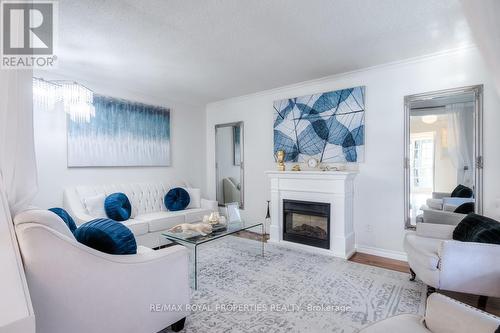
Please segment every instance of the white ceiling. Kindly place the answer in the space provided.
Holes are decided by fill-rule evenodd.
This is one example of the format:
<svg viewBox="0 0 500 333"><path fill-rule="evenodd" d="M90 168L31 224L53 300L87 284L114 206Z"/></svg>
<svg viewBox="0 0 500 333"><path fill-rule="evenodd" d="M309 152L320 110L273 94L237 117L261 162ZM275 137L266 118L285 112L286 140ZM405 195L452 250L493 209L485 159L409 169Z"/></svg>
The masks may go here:
<svg viewBox="0 0 500 333"><path fill-rule="evenodd" d="M457 0L147 0L61 0L59 20L59 68L56 73L72 79L122 89L169 100L200 104L379 64L468 45L471 41L469 29Z"/></svg>

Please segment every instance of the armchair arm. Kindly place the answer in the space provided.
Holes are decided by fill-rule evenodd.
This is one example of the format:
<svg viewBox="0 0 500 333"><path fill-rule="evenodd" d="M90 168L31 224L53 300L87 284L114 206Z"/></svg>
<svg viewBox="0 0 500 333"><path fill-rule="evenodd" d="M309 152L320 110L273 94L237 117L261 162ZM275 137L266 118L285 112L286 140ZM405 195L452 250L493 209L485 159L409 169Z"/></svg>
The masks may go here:
<svg viewBox="0 0 500 333"><path fill-rule="evenodd" d="M500 318L469 306L438 293L433 293L428 297L425 318L426 327L433 332L449 332L458 333L481 332L494 332L496 328L500 325Z"/></svg>
<svg viewBox="0 0 500 333"><path fill-rule="evenodd" d="M432 192L432 198L435 199L443 199L445 197L450 197L451 195L451 193L445 192Z"/></svg>
<svg viewBox="0 0 500 333"><path fill-rule="evenodd" d="M426 200L426 206L431 209L440 210L442 210L443 206L443 200L441 199L430 198ZM423 206L421 209L425 209Z"/></svg>
<svg viewBox="0 0 500 333"><path fill-rule="evenodd" d="M218 202L214 200L203 199L202 197L201 202L201 208L213 210L211 211L218 211Z"/></svg>
<svg viewBox="0 0 500 333"><path fill-rule="evenodd" d="M424 223L440 224L451 225L455 226L459 224L466 215L464 214L456 213L447 211L443 211L430 209L423 209L423 217Z"/></svg>
<svg viewBox="0 0 500 333"><path fill-rule="evenodd" d="M438 255L440 259L439 267L440 271L440 289L494 297L500 297L500 265L498 264L500 256L500 245L470 242L464 242L452 240L447 240L442 242L441 247L438 251Z"/></svg>
<svg viewBox="0 0 500 333"><path fill-rule="evenodd" d="M442 239L446 240L448 239L452 239L453 232L455 228L455 226L443 224L421 223L417 223L416 227L416 231L417 235L422 237Z"/></svg>

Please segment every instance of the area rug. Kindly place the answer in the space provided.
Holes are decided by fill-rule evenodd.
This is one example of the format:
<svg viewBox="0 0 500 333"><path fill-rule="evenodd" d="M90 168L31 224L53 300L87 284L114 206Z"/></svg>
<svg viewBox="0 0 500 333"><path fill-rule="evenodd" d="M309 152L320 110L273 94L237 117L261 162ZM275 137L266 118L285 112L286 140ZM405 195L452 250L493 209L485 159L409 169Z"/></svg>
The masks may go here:
<svg viewBox="0 0 500 333"><path fill-rule="evenodd" d="M420 282L410 282L408 274L356 263L332 257L275 244L266 244L264 257L260 256L260 242L237 237L228 237L199 247L199 257L198 291L193 291L192 302L192 313L186 320L185 332L260 332L264 333L275 332L356 332L370 323L401 313L423 314L425 305L426 287Z"/></svg>

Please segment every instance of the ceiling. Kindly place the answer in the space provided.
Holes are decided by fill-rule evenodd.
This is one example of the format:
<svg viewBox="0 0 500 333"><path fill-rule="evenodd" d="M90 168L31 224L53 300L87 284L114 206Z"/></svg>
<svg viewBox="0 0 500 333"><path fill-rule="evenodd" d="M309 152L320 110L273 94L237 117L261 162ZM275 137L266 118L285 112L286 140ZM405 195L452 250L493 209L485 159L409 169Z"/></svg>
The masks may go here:
<svg viewBox="0 0 500 333"><path fill-rule="evenodd" d="M144 95L197 105L388 62L427 54L471 44L471 36L458 0L166 0L60 0L59 5L59 67L56 74L91 84L107 85Z"/></svg>

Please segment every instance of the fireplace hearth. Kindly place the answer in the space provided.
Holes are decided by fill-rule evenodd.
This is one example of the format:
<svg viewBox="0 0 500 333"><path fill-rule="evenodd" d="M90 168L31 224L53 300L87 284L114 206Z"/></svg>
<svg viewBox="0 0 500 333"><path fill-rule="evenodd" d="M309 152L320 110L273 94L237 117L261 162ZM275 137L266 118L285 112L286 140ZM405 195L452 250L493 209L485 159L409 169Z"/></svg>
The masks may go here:
<svg viewBox="0 0 500 333"><path fill-rule="evenodd" d="M283 202L283 240L299 243L326 249L330 249L330 203L325 203L291 200L284 199Z"/></svg>

